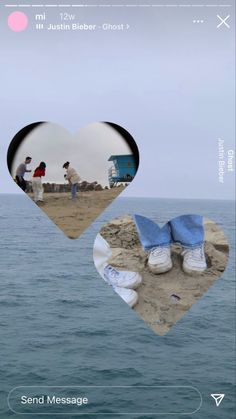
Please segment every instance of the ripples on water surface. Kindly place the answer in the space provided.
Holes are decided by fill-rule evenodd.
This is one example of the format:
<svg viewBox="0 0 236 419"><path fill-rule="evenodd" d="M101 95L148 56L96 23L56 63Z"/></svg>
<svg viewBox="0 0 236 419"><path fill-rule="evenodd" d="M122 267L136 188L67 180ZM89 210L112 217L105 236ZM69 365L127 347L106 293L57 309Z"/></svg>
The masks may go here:
<svg viewBox="0 0 236 419"><path fill-rule="evenodd" d="M230 419L234 417L231 400L234 375L232 370L234 317L233 238L233 203L221 201L138 199L121 198L111 205L80 239L73 241L64 236L37 208L26 196L0 195L0 265L1 269L0 316L1 335L0 340L1 361L0 370L2 385L0 404L2 419L14 416L7 408L6 397L9 390L18 385L181 385L192 385L199 388L203 396L203 408L193 416L199 419ZM231 260L222 278L215 283L201 300L163 337L156 336L100 279L94 268L92 258L93 239L103 223L115 216L134 212L150 217L161 224L176 216L186 213L199 213L219 223L231 243ZM220 409L215 409L213 400L208 396L212 392L227 393ZM186 408L189 402L186 398Z"/></svg>

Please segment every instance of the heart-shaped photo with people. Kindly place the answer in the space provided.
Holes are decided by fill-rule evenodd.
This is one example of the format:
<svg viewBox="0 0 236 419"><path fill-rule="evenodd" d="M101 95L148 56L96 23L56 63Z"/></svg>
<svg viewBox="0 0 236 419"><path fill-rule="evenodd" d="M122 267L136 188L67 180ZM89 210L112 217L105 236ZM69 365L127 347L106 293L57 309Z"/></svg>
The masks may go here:
<svg viewBox="0 0 236 419"><path fill-rule="evenodd" d="M13 138L8 149L7 161L10 174L20 189L70 238L74 239L79 237L120 193L134 180L139 164L139 152L135 141L129 132L119 125L109 122L103 122L91 123L80 130L77 134L73 135L64 128L51 122L37 122L29 125L20 130Z"/></svg>
<svg viewBox="0 0 236 419"><path fill-rule="evenodd" d="M106 284L130 307L140 316L153 331L159 335L165 335L191 308L207 291L222 274L226 268L229 254L229 247L227 239L221 228L213 221L196 214L186 214L174 218L161 227L155 221L140 215L124 215L110 221L102 227L94 242L93 256L96 269Z"/></svg>

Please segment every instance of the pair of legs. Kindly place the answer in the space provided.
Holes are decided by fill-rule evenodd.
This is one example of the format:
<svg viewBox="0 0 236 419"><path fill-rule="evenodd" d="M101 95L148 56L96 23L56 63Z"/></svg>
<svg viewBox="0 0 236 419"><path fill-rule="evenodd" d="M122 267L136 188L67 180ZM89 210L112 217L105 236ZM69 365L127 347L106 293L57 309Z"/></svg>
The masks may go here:
<svg viewBox="0 0 236 419"><path fill-rule="evenodd" d="M19 187L24 191L26 191L27 186L26 182L23 177L19 176L16 176L16 182Z"/></svg>
<svg viewBox="0 0 236 419"><path fill-rule="evenodd" d="M36 177L32 179L32 187L34 195L34 201L36 202L41 201L39 202L43 202L43 193L44 191L41 178L40 177Z"/></svg>
<svg viewBox="0 0 236 419"><path fill-rule="evenodd" d="M178 243L182 245L183 249L183 269L187 274L196 273L201 273L207 268L204 251L204 230L202 217L197 215L184 215L176 218L167 223L162 229L157 224L143 216L135 215L134 218L141 243L145 250L150 252L148 260L148 264L151 271L156 274L162 273L166 272L172 268L171 252L170 250L171 244ZM123 271L118 271L107 263L112 254L109 244L103 238L99 233L95 239L93 256L96 269L102 277L109 285L113 286L114 290L120 295L122 299L132 307L138 302L138 294L134 290L142 281L141 277L137 272Z"/></svg>
<svg viewBox="0 0 236 419"><path fill-rule="evenodd" d="M77 193L77 187L78 183L73 183L75 184L71 184L71 199L76 199Z"/></svg>
<svg viewBox="0 0 236 419"><path fill-rule="evenodd" d="M97 270L101 276L108 284L112 286L115 292L131 307L132 307L137 303L138 299L138 295L136 291L134 291L140 284L142 280L141 276L138 273L130 271L119 271L111 266L108 261L112 254L111 248L105 239L99 234L97 234L94 244L93 253L93 257L95 266Z"/></svg>
<svg viewBox="0 0 236 419"><path fill-rule="evenodd" d="M204 252L204 229L202 216L196 215L185 215L177 217L170 221L161 228L155 223L145 217L138 215L134 215L134 219L141 243L144 249L150 252L148 263L150 270L154 273L162 273L166 272L172 268L172 262L170 252L170 244L177 243L183 246L183 270L187 273L202 273L206 268L206 264Z"/></svg>

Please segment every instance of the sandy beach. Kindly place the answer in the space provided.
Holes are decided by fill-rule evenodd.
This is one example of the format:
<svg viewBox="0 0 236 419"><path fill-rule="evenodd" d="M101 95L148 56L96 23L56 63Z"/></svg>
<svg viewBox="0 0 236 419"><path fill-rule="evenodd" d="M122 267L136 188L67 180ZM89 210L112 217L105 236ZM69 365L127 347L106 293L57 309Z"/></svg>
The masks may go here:
<svg viewBox="0 0 236 419"><path fill-rule="evenodd" d="M118 187L110 189L106 189L99 191L94 191L78 192L78 197L75 202L70 199L70 193L44 193L44 202L38 204L40 207L57 226L70 238L74 239L79 237L104 210L124 189L124 187ZM28 195L32 198L32 194Z"/></svg>
<svg viewBox="0 0 236 419"><path fill-rule="evenodd" d="M212 284L220 277L226 266L228 257L229 247L223 232L219 229L217 225L208 219L204 220L205 230L205 250L208 268L205 272L200 275L192 275L190 276L183 272L182 267L181 247L178 245L172 245L172 252L173 268L168 272L163 274L155 275L150 272L147 265L148 254L141 247L135 225L130 216L125 216L111 221L102 228L101 233L104 238L108 241L112 249L112 256L109 262L111 265L120 269L137 271L141 273L143 281L137 290L139 297L138 304L133 308L140 316L157 334L162 335L166 334L175 323L180 320L196 301L199 300ZM178 296L179 300L172 296Z"/></svg>

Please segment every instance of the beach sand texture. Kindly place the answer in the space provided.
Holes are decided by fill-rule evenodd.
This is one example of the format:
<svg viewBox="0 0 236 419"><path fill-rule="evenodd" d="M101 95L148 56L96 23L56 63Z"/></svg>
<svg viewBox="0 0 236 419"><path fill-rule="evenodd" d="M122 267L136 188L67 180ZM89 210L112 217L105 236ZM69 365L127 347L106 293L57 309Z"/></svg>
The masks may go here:
<svg viewBox="0 0 236 419"><path fill-rule="evenodd" d="M95 191L78 192L78 198L74 201L69 199L70 197L70 193L44 193L44 202L38 204L39 206L47 215L68 237L73 239L78 238L105 209L125 188L121 186L119 187L115 187L111 189L107 189ZM28 195L32 198L32 194Z"/></svg>
<svg viewBox="0 0 236 419"><path fill-rule="evenodd" d="M220 277L226 266L228 258L229 249L227 241L223 233L215 223L207 219L204 220L205 230L205 250L208 268L203 274L197 275L188 275L183 272L182 267L181 247L178 245L172 245L172 254L173 268L168 272L163 274L155 275L150 272L147 265L148 254L141 247L135 225L131 217L127 215L126 216L112 220L102 228L101 234L108 242L112 249L112 256L109 261L111 265L119 269L137 271L141 273L143 281L137 290L139 297L138 304L133 308L141 317L157 334L162 335L166 334L175 323L180 320L196 301L200 299L216 279ZM180 300L172 297L173 294L179 296Z"/></svg>

